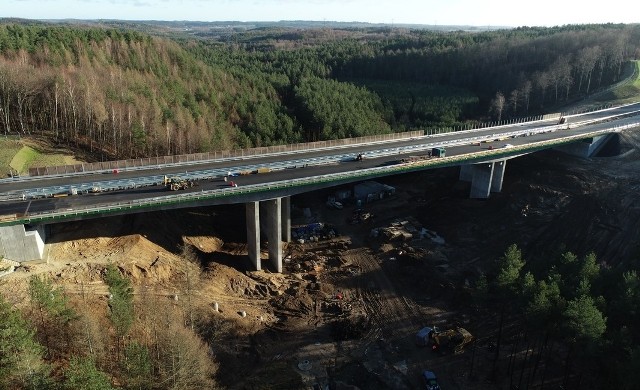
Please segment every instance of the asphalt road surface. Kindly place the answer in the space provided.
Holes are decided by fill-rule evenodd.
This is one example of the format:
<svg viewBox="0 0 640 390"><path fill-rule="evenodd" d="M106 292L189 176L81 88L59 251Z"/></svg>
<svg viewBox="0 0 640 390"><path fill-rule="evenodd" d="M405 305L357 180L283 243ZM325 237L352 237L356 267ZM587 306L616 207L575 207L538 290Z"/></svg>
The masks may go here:
<svg viewBox="0 0 640 390"><path fill-rule="evenodd" d="M147 176L178 176L187 172L210 171L218 173L197 182L197 186L186 190L170 191L162 185L148 186L117 191L50 198L21 200L17 199L0 202L0 215L29 214L85 208L93 205L110 204L195 192L231 189L230 180L239 186L284 181L305 177L311 177L398 164L409 156L424 155L434 146L446 144L446 156L454 156L492 150L500 154L496 159L515 156L523 153L522 149L509 154L510 146L518 146L603 130L628 123L638 123L638 118L611 119L601 123L577 126L578 122L605 118L615 115L631 115L640 109L640 103L613 110L604 110L568 118L565 129L505 139L500 134L517 131L525 133L543 128L557 128L557 120L540 121L461 132L399 140L382 143L350 145L328 150L310 150L303 153L273 155L221 161L210 161L189 166L167 166L114 173L88 173L63 177L41 177L24 180L1 180L0 193L18 193L46 187L79 185L85 183L97 186L112 180L127 182ZM236 176L223 180L228 172L238 172L248 166L276 164L288 167L266 173ZM362 161L355 161L355 156L361 153L365 156ZM313 162L318 158L326 159L319 163ZM465 144L454 144L459 141Z"/></svg>

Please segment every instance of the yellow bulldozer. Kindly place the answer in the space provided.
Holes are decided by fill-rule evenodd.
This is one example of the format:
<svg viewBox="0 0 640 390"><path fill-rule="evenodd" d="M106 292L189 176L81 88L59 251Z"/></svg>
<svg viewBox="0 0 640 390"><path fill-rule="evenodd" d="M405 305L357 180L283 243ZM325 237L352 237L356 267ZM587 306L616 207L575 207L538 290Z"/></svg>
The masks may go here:
<svg viewBox="0 0 640 390"><path fill-rule="evenodd" d="M168 189L172 191L185 190L194 186L194 182L190 180L179 178L181 177L170 177L164 176L164 186Z"/></svg>

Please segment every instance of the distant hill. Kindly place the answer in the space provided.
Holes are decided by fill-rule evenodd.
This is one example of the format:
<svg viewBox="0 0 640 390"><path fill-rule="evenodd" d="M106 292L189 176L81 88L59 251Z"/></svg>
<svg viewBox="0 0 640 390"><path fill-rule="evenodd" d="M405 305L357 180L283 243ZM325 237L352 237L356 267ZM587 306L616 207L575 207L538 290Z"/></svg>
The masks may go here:
<svg viewBox="0 0 640 390"><path fill-rule="evenodd" d="M626 63L637 53L640 36L639 25L584 25L542 28L463 31L464 26L397 26L321 21L233 22L79 20L47 21L5 19L0 21L0 132L7 134L40 134L60 143L88 151L96 159L126 158L272 145L433 128L462 128L473 122L497 120L546 112L619 81Z"/></svg>

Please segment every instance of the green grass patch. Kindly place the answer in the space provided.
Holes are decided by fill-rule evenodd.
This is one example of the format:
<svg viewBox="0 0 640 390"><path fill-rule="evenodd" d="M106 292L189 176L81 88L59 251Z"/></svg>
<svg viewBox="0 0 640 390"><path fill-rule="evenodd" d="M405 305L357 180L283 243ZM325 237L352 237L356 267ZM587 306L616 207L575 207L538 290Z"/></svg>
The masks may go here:
<svg viewBox="0 0 640 390"><path fill-rule="evenodd" d="M635 81L634 79L633 84L636 88L640 89L640 60L636 60L635 63L635 71L634 69Z"/></svg>
<svg viewBox="0 0 640 390"><path fill-rule="evenodd" d="M38 151L29 146L23 146L14 156L10 163L10 166L17 171L22 174L28 171L28 168L35 159L37 159L40 154Z"/></svg>
<svg viewBox="0 0 640 390"><path fill-rule="evenodd" d="M16 169L11 166L12 159L20 150L23 146L21 142L15 138L9 137L0 137L0 177L6 177L9 173L11 169Z"/></svg>
<svg viewBox="0 0 640 390"><path fill-rule="evenodd" d="M615 87L598 98L599 101L612 101L616 103L628 103L637 101L640 97L640 61L634 61L635 67L631 78L626 82Z"/></svg>
<svg viewBox="0 0 640 390"><path fill-rule="evenodd" d="M72 156L70 156L59 154L46 154L38 153L30 162L26 168L41 167L53 166L66 165L72 165L78 163Z"/></svg>
<svg viewBox="0 0 640 390"><path fill-rule="evenodd" d="M8 137L0 137L0 177L5 177L13 170L22 175L28 173L29 168L49 166L68 165L76 164L79 162L72 156L59 153L52 153L43 152L39 146L26 138Z"/></svg>

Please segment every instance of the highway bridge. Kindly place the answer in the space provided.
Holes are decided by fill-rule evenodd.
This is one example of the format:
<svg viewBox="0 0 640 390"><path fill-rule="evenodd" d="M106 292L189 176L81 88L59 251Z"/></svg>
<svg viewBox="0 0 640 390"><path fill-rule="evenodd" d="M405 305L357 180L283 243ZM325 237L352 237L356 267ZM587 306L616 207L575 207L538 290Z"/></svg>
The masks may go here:
<svg viewBox="0 0 640 390"><path fill-rule="evenodd" d="M640 127L640 103L626 105L565 116L554 114L528 121L510 123L470 130L431 135L418 132L280 147L273 151L258 149L228 153L212 159L193 159L163 164L130 164L126 166L111 164L117 168L76 171L35 176L0 179L0 254L15 261L26 261L43 258L45 225L57 222L166 209L238 203L245 203L249 256L256 269L260 269L260 204L266 212L269 257L278 272L282 269L281 241L290 241L289 199L292 195L324 188L397 174L450 166L460 166L460 179L471 181L470 197L487 199L491 192L500 192L507 159L549 148L562 148L571 153L588 157L597 152L612 134ZM182 191L169 191L165 185L165 179L176 177L198 184ZM434 148L445 151L440 157L433 153Z"/></svg>

